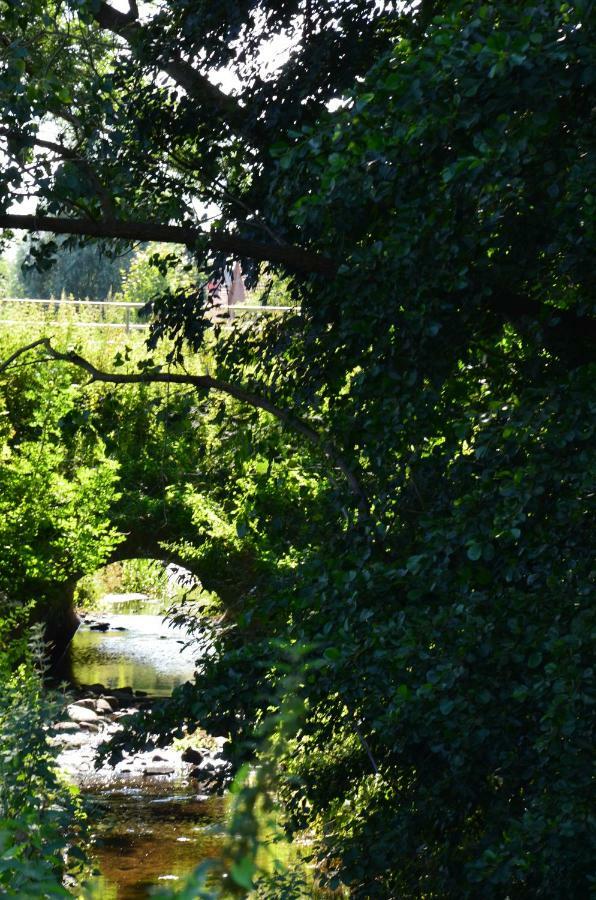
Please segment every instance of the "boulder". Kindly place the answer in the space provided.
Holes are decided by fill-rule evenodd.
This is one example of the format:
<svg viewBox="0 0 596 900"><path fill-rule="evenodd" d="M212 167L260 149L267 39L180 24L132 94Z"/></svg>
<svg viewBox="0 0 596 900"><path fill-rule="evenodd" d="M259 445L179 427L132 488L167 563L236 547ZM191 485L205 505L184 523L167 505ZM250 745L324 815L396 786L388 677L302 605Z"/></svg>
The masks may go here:
<svg viewBox="0 0 596 900"><path fill-rule="evenodd" d="M71 721L80 723L85 722L98 722L99 718L94 710L74 704L67 707L67 713Z"/></svg>
<svg viewBox="0 0 596 900"><path fill-rule="evenodd" d="M96 706L96 700L89 698L80 699L76 700L74 705L81 707L83 707L94 710Z"/></svg>
<svg viewBox="0 0 596 900"><path fill-rule="evenodd" d="M100 622L102 623L97 623L90 625L90 630L104 632L109 631L110 627L109 623L105 622Z"/></svg>
<svg viewBox="0 0 596 900"><path fill-rule="evenodd" d="M151 762L145 768L143 774L147 776L160 775L169 775L175 773L175 768L171 763L165 762Z"/></svg>
<svg viewBox="0 0 596 900"><path fill-rule="evenodd" d="M191 747L187 747L182 753L181 757L183 761L196 765L202 763L204 756L201 752Z"/></svg>
<svg viewBox="0 0 596 900"><path fill-rule="evenodd" d="M94 708L97 713L107 713L109 714L113 712L113 709L110 703L104 698L100 698L94 702Z"/></svg>
<svg viewBox="0 0 596 900"><path fill-rule="evenodd" d="M66 721L64 722L59 722L53 726L53 730L60 733L69 732L71 733L79 730L79 727L77 723L73 721Z"/></svg>

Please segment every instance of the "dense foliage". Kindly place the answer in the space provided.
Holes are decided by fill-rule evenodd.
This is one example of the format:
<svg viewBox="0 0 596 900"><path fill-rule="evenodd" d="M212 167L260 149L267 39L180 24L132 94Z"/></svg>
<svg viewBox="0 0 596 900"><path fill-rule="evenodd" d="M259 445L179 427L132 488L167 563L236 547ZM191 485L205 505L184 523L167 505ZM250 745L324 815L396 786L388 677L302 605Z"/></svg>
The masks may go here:
<svg viewBox="0 0 596 900"><path fill-rule="evenodd" d="M4 379L0 386L0 451L2 459L0 474L0 538L3 548L0 564L0 590L22 607L41 599L58 615L68 583L101 564L116 542L116 531L105 517L115 497L116 463L106 456L103 442L93 433L85 434L72 429L77 420L77 393L72 374L62 367L47 369L22 367L12 371L10 379ZM8 356L16 343L4 335L0 342L2 356Z"/></svg>
<svg viewBox="0 0 596 900"><path fill-rule="evenodd" d="M81 874L84 857L80 848L71 846L75 841L80 840L84 817L74 789L67 786L57 772L55 759L56 751L49 742L50 729L60 715L61 707L60 701L48 696L42 683L45 665L43 645L38 630L31 640L25 659L15 670L0 646L0 672L3 688L0 700L0 887L3 896L22 898L55 898L72 896L64 884L68 869L73 883L73 874ZM3 638L7 623L0 620L0 634Z"/></svg>
<svg viewBox="0 0 596 900"><path fill-rule="evenodd" d="M302 714L275 744L275 759L288 830L312 828L322 880L334 887L344 882L354 897L583 897L593 889L594 823L588 802L592 723L594 393L593 181L596 169L590 99L594 75L593 4L561 2L421 4L417 12L397 14L391 4L343 3L214 5L210 15L173 0L144 17L113 18L104 3L67 3L67 19L31 0L27 22L9 7L3 14L14 38L4 56L6 85L22 84L22 106L2 95L24 159L32 163L39 110L61 118L78 90L75 119L61 137L95 167L74 178L72 158L44 185L42 211L63 212L71 201L97 219L108 201L121 218L194 221L193 203L218 199L218 229L294 243L338 262L327 277L284 269L288 294L301 312L261 326L220 330L206 354L202 290L166 291L157 309L154 337L170 336L169 360L147 360L141 393L102 393L89 407L90 421L69 419L80 436L92 425L106 460L118 460L124 492L108 514L124 533L141 508L156 537L189 561L219 597L209 631L213 646L195 680L128 739L142 741L158 729L164 738L185 721L231 735L237 761L253 756L264 720L295 694ZM156 402L150 382L175 364L210 368L224 384L241 386L249 403L193 392ZM257 45L288 28L297 48L271 79L255 72ZM211 89L200 68L235 64L242 103ZM286 689L288 647L300 648L299 684ZM75 58L63 54L41 78L42 63L57 46L82 48ZM36 45L31 21L44 15L56 26ZM214 260L201 245L194 249L202 277L213 271ZM259 397L290 414L274 421L257 409ZM128 371L135 361L123 349L112 371ZM168 72L168 83L150 78L156 67Z"/></svg>

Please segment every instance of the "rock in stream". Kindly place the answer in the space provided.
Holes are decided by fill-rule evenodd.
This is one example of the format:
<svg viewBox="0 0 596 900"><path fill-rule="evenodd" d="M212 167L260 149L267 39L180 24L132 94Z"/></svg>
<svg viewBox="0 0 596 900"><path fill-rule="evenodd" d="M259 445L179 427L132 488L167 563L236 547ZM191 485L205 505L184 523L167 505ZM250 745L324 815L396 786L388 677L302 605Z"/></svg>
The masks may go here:
<svg viewBox="0 0 596 900"><path fill-rule="evenodd" d="M72 780L84 789L101 789L118 783L124 786L141 785L154 778L190 782L197 791L212 793L223 790L231 779L231 764L223 758L224 738L208 739L199 748L187 747L182 751L172 746L158 749L124 754L123 759L113 765L106 761L96 769L99 745L121 730L127 717L150 705L152 700L128 688L105 692L100 685L94 685L92 694L90 688L66 707L67 718L53 726L51 742L60 748L58 765Z"/></svg>

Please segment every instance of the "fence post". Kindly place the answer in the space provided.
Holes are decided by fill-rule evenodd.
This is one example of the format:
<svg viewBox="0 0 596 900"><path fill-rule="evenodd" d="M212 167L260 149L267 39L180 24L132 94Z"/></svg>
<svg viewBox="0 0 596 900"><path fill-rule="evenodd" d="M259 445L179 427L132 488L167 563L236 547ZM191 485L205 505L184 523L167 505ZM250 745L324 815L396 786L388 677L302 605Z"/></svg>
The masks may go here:
<svg viewBox="0 0 596 900"><path fill-rule="evenodd" d="M126 310L126 318L125 316L126 322L126 333L128 334L130 331L130 309L127 305Z"/></svg>

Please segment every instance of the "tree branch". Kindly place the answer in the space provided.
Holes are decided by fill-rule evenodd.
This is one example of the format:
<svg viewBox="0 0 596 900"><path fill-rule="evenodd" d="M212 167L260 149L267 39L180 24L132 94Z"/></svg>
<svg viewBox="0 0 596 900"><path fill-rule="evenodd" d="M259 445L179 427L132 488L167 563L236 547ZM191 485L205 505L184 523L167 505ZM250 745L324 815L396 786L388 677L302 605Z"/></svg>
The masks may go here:
<svg viewBox="0 0 596 900"><path fill-rule="evenodd" d="M7 360L0 364L0 375L6 372L19 357L36 348L43 347L50 359L71 364L87 372L93 381L120 385L161 383L190 385L197 389L212 390L226 394L254 408L261 409L270 414L286 426L304 437L312 444L322 451L332 465L342 472L352 493L356 499L361 518L364 522L370 515L369 505L363 488L347 462L323 436L302 419L278 406L269 399L237 385L225 382L208 375L195 375L184 373L149 372L125 374L106 372L95 367L92 363L73 351L63 353L53 347L49 338L42 338L18 349Z"/></svg>
<svg viewBox="0 0 596 900"><path fill-rule="evenodd" d="M54 153L62 159L72 163L84 170L95 189L105 219L109 221L115 218L115 210L111 195L106 189L89 160L79 154L74 150L56 142L25 135L13 129L0 127L0 134L8 139L22 139L25 143L31 142L36 146Z"/></svg>
<svg viewBox="0 0 596 900"><path fill-rule="evenodd" d="M295 270L322 275L331 278L336 276L339 263L329 257L295 246L275 244L266 244L232 235L217 233L208 234L193 226L176 226L145 222L99 221L27 215L0 214L0 228L21 229L32 232L41 231L59 234L72 234L103 238L183 244L192 247L201 239L205 240L208 249L240 257L281 264ZM563 339L576 349L587 342L596 341L596 320L592 317L546 305L526 296L495 288L490 296L486 298L486 308L502 320L517 321L527 320L539 322L549 316L551 321L545 334L547 339ZM463 295L461 301L462 307L467 301Z"/></svg>
<svg viewBox="0 0 596 900"><path fill-rule="evenodd" d="M230 127L238 133L249 137L259 130L252 127L248 129L246 112L235 98L225 93L178 54L174 54L169 58L155 64L166 73L194 99L199 103L216 109L222 115L222 126ZM130 4L132 10L128 13L121 13L102 0L93 16L101 27L118 35L129 43L143 36L144 28L138 21L136 10L136 3Z"/></svg>
<svg viewBox="0 0 596 900"><path fill-rule="evenodd" d="M29 215L3 214L0 218L0 228L47 232L58 234L73 234L94 237L182 244L192 247L202 238L207 240L208 248L216 252L223 252L246 258L283 264L295 269L334 277L337 268L336 263L327 257L295 246L262 243L232 235L214 233L208 234L193 226L176 226L145 222L97 221Z"/></svg>

